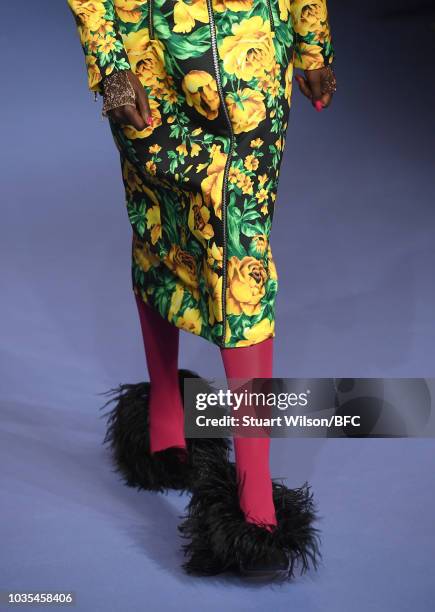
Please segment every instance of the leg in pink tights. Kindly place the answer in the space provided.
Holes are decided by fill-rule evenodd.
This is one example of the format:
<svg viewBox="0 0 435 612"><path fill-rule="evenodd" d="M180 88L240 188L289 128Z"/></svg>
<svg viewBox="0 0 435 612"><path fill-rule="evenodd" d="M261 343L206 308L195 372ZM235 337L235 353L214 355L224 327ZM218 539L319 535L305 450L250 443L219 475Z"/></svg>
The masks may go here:
<svg viewBox="0 0 435 612"><path fill-rule="evenodd" d="M239 479L244 478L244 485L239 495L240 505L247 521L259 524L276 525L277 523L272 494L272 485L269 462L270 438L243 438L234 436L234 445L237 475ZM220 349L227 378L271 378L273 367L273 337L262 342L246 347Z"/></svg>
<svg viewBox="0 0 435 612"><path fill-rule="evenodd" d="M182 398L179 387L178 362L179 336L179 329L167 321L156 311L142 300L139 296L135 295L141 326L150 381L149 425L150 429L150 452L153 453L174 447L186 450L186 443L184 435L184 414Z"/></svg>

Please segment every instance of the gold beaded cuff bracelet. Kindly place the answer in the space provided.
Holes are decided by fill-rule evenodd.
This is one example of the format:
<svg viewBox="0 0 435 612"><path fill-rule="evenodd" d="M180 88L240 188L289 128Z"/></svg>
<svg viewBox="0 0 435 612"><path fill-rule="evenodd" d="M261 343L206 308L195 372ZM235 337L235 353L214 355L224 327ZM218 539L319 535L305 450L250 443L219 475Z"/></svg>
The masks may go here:
<svg viewBox="0 0 435 612"><path fill-rule="evenodd" d="M107 112L115 108L126 105L136 106L136 94L131 84L126 70L123 70L112 73L103 79L103 100L102 115L107 118Z"/></svg>
<svg viewBox="0 0 435 612"><path fill-rule="evenodd" d="M335 75L333 70L331 66L326 66L325 69L324 75L322 75L322 83L321 87L322 91L322 95L327 93L332 94L336 92L337 86L336 88L337 83Z"/></svg>

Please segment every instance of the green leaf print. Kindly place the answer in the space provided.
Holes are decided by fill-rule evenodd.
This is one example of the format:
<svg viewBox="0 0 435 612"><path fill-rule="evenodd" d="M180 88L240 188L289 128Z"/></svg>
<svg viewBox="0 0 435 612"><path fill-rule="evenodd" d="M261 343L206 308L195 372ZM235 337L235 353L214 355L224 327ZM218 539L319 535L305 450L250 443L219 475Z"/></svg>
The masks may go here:
<svg viewBox="0 0 435 612"><path fill-rule="evenodd" d="M201 299L199 302L199 308L202 320L206 322L208 322L209 318L209 312L208 305L205 300Z"/></svg>
<svg viewBox="0 0 435 612"><path fill-rule="evenodd" d="M266 234L266 230L265 229L260 223L254 224L249 223L244 221L241 225L241 230L243 234L249 237L252 237L261 234Z"/></svg>
<svg viewBox="0 0 435 612"><path fill-rule="evenodd" d="M235 256L241 259L247 255L247 253L245 249L242 245L240 241L240 233L239 229L240 225L240 219L241 213L239 209L234 205L230 204L228 207L228 216L227 220L228 224L228 228L229 246L230 256Z"/></svg>
<svg viewBox="0 0 435 612"><path fill-rule="evenodd" d="M153 21L155 33L155 37L159 39L166 40L170 38L173 34L171 30L165 17L158 10L154 10L153 15Z"/></svg>
<svg viewBox="0 0 435 612"><path fill-rule="evenodd" d="M170 300L173 292L176 286L175 278L170 279L160 280L160 285L156 287L153 297L157 307L163 316L166 317L168 314L170 306Z"/></svg>
<svg viewBox="0 0 435 612"><path fill-rule="evenodd" d="M161 209L161 217L163 232L168 238L169 243L174 244L178 243L179 238L176 221L179 216L176 203L167 197L163 194L162 196L164 205Z"/></svg>
<svg viewBox="0 0 435 612"><path fill-rule="evenodd" d="M133 280L134 280L136 284L138 284L142 285L144 282L145 276L143 271L137 263L133 260L132 266L133 274Z"/></svg>
<svg viewBox="0 0 435 612"><path fill-rule="evenodd" d="M203 253L203 249L202 244L198 241L197 241L196 237L191 237L193 238L189 241L188 246L186 249L188 252L194 256L199 259L202 257Z"/></svg>
<svg viewBox="0 0 435 612"><path fill-rule="evenodd" d="M121 59L115 59L114 64L115 68L119 70L127 70L129 69L129 65L127 61L123 58L119 58Z"/></svg>
<svg viewBox="0 0 435 612"><path fill-rule="evenodd" d="M252 221L253 220L257 219L262 216L261 215L258 211L254 210L252 210L245 213L245 211L242 216L242 222Z"/></svg>
<svg viewBox="0 0 435 612"><path fill-rule="evenodd" d="M127 202L127 210L130 221L135 228L138 234L142 237L144 236L146 225L146 203L142 200L137 206L135 203Z"/></svg>
<svg viewBox="0 0 435 612"><path fill-rule="evenodd" d="M208 26L199 29L191 35L179 35L171 32L165 43L170 53L171 54L179 59L184 60L194 57L201 57L210 47L210 35Z"/></svg>

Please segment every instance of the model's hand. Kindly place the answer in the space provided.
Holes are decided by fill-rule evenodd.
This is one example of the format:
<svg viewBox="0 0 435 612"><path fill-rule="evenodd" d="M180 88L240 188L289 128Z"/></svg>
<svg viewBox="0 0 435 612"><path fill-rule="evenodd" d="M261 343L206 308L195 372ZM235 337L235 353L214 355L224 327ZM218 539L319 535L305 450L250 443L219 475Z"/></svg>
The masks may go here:
<svg viewBox="0 0 435 612"><path fill-rule="evenodd" d="M127 74L136 96L136 107L129 105L119 106L106 113L113 122L134 127L138 131L144 130L148 125L152 125L152 117L147 94L139 79L134 73L129 70Z"/></svg>
<svg viewBox="0 0 435 612"><path fill-rule="evenodd" d="M320 69L308 70L304 70L305 78L300 75L295 75L300 90L312 103L317 110L327 107L332 103L333 92L324 93L328 88L328 83L330 83L331 77L330 69L326 67Z"/></svg>

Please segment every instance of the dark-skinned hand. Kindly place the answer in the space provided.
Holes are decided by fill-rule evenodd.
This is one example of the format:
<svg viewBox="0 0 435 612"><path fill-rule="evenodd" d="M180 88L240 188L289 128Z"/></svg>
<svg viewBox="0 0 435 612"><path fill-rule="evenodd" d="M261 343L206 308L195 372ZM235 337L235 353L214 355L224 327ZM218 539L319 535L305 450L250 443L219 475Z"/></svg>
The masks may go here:
<svg viewBox="0 0 435 612"><path fill-rule="evenodd" d="M324 108L328 107L331 103L333 95L332 93L328 93L322 94L322 88L327 77L327 73L326 68L318 68L320 69L308 70L304 70L305 78L300 75L295 75L295 79L298 81L299 88L303 95L309 99L314 107L316 107L316 103L320 103Z"/></svg>
<svg viewBox="0 0 435 612"><path fill-rule="evenodd" d="M147 94L138 77L131 71L131 70L127 71L128 77L136 95L136 108L131 105L126 105L115 108L107 112L107 114L111 121L123 125L133 126L138 131L144 130L147 126L152 124L152 117L148 98Z"/></svg>

